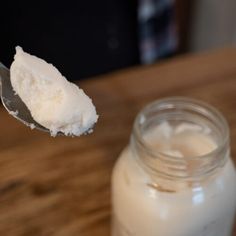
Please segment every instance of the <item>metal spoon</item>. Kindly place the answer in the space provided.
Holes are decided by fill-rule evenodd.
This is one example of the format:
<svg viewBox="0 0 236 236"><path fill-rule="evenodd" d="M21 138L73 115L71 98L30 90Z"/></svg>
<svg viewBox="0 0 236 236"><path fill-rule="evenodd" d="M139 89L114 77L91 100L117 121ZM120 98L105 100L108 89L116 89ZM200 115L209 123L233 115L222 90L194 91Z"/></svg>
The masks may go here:
<svg viewBox="0 0 236 236"><path fill-rule="evenodd" d="M10 77L10 72L8 68L6 67L0 62L0 92L1 100L4 106L9 113L10 114L17 119L26 125L32 128L35 128L41 131L48 132L50 133L50 130L44 127L35 121L31 115L30 111L29 110L19 96L15 93L11 84ZM91 127L85 132L83 133L86 134L91 133L93 127ZM57 135L64 135L64 133L58 131Z"/></svg>
<svg viewBox="0 0 236 236"><path fill-rule="evenodd" d="M15 94L15 93L11 84L10 77L10 72L8 68L6 67L0 62L0 90L1 100L4 106L9 113L10 114L17 119L26 125L32 128L35 128L42 131L49 132L50 132L48 129L42 126L35 121L32 117L30 112L19 96Z"/></svg>

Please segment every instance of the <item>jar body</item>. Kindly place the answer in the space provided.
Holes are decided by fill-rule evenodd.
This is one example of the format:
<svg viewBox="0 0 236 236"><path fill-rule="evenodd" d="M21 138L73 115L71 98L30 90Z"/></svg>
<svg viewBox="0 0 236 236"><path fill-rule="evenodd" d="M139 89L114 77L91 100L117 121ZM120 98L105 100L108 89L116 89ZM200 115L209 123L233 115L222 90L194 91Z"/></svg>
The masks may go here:
<svg viewBox="0 0 236 236"><path fill-rule="evenodd" d="M230 236L233 224L236 205L236 173L232 161L229 157L223 167L217 171L214 176L209 177L195 185L185 182L171 182L175 185L179 185L179 191L170 187L168 189L162 188L157 188L161 179L151 177L149 173L139 163L128 146L121 154L113 170L112 183L112 195L113 211L112 236L209 236Z"/></svg>

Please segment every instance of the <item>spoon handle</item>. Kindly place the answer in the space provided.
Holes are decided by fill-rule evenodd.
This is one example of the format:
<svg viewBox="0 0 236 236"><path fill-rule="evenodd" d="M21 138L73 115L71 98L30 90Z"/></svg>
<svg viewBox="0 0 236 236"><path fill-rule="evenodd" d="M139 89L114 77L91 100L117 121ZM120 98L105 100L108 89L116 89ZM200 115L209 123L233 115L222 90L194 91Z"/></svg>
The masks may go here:
<svg viewBox="0 0 236 236"><path fill-rule="evenodd" d="M6 70L9 70L5 65L0 62L0 68L2 68Z"/></svg>
<svg viewBox="0 0 236 236"><path fill-rule="evenodd" d="M9 70L5 65L0 62L0 95L2 99L3 90L2 92L3 86L4 81L6 81L6 78L9 78Z"/></svg>
<svg viewBox="0 0 236 236"><path fill-rule="evenodd" d="M3 80L2 75L2 73L8 71L9 73L9 70L5 65L0 62L0 82Z"/></svg>
<svg viewBox="0 0 236 236"><path fill-rule="evenodd" d="M2 96L2 75L1 77L2 72L1 74L2 69L5 69L5 67L0 61L0 96Z"/></svg>

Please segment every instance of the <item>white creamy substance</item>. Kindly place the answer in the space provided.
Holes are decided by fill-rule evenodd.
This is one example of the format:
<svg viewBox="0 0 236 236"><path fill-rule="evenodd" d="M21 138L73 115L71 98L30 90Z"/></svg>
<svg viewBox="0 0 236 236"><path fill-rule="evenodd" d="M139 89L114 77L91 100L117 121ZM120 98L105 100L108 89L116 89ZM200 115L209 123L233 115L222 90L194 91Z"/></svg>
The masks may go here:
<svg viewBox="0 0 236 236"><path fill-rule="evenodd" d="M95 108L90 98L76 85L66 80L66 78L51 64L49 64L45 61L37 57L24 52L21 47L16 47L16 53L10 69L10 75L12 86L15 91L26 105L30 111L33 118L37 122L50 130L52 135L55 136L58 132L62 132L66 135L73 135L78 136L84 133L96 123L98 118Z"/></svg>
<svg viewBox="0 0 236 236"><path fill-rule="evenodd" d="M170 125L167 121L163 122L146 135L145 134L144 138L148 145L165 154L180 157L184 157L201 156L209 153L214 150L217 146L215 142L208 134L209 130L206 128L201 127L194 124L184 123L179 124L175 127L170 126Z"/></svg>
<svg viewBox="0 0 236 236"><path fill-rule="evenodd" d="M113 171L112 186L113 216L113 236L231 236L231 232L236 204L236 176L234 167L230 157L223 168L218 172L216 176L210 177L197 185L193 185L176 181L170 181L164 182L156 176L154 179L143 169L134 157L130 149L128 147L121 155ZM200 156L208 153L212 151L216 148L216 143L210 135L209 130L191 124L183 123L173 128L167 122L163 122L144 137L148 144L160 152L181 158L186 158L190 156Z"/></svg>

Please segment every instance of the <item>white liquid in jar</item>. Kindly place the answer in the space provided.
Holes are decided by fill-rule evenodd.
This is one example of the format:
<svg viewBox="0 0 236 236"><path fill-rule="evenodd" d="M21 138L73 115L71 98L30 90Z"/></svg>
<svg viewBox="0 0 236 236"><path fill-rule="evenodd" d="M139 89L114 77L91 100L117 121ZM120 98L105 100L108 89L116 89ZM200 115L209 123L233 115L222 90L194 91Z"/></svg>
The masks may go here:
<svg viewBox="0 0 236 236"><path fill-rule="evenodd" d="M129 148L127 148L121 155L113 171L112 186L113 216L113 236L230 236L231 232L236 204L236 176L234 167L232 162L229 157L223 168L219 170L215 176L207 178L198 185L192 185L186 182L172 181L165 182L161 179L155 178L155 182L152 178L137 162ZM187 158L191 156L202 156L214 150L217 146L212 135L209 130L192 124L184 123L178 125L174 127L170 126L167 122L163 122L144 137L147 144L159 152L172 156L183 158Z"/></svg>

